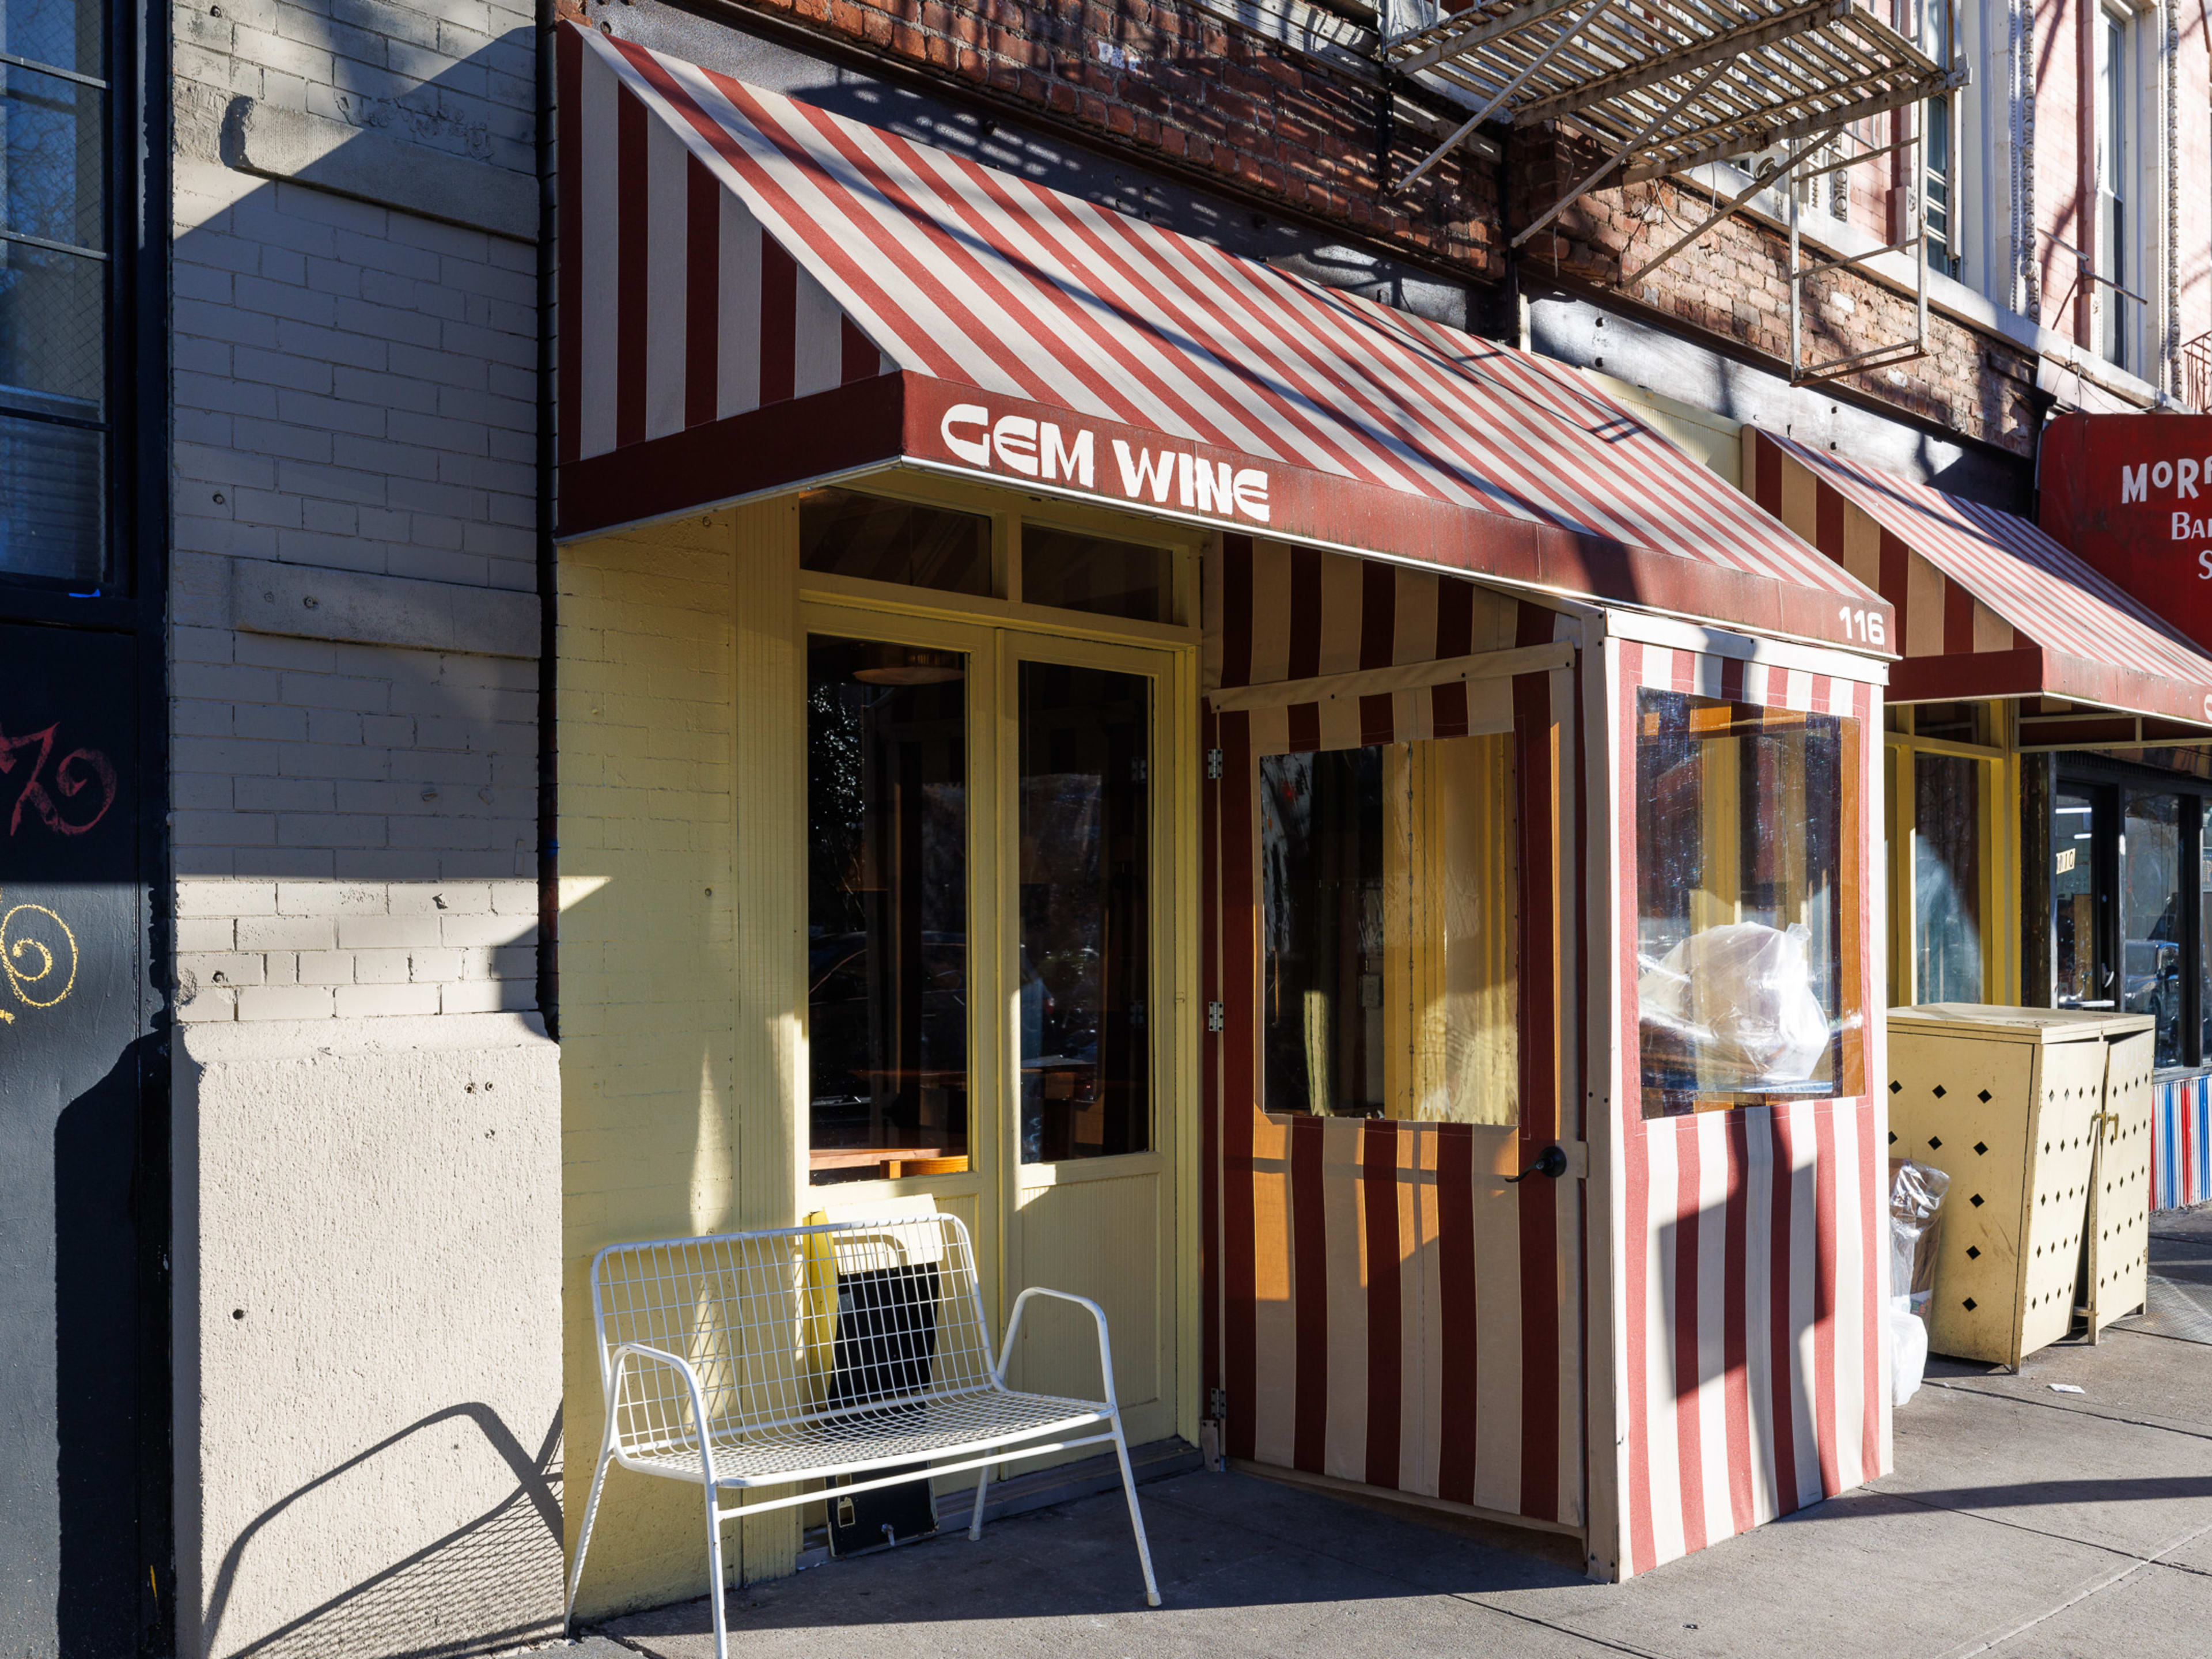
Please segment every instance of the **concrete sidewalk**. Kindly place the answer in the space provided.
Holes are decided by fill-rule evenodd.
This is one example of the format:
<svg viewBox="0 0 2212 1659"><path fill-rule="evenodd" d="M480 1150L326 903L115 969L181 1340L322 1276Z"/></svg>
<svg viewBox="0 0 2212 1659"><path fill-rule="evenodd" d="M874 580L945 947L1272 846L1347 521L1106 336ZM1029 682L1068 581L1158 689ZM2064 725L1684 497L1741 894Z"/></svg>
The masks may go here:
<svg viewBox="0 0 2212 1659"><path fill-rule="evenodd" d="M729 1597L733 1656L1092 1656L1120 1659L1357 1654L1561 1656L1834 1656L1836 1659L2069 1659L2076 1655L2212 1656L2212 1346L2123 1329L2096 1346L2063 1346L2033 1357L2016 1377L1938 1361L1928 1385L1896 1418L1897 1475L1620 1586L1594 1585L1576 1571L1577 1547L1468 1525L1434 1524L1245 1475L1183 1474L1141 1489L1165 1607L1147 1611L1120 1497L1089 1498L994 1523L975 1545L960 1531L884 1555L823 1566ZM595 1659L707 1659L712 1650L705 1600L615 1621L576 1645ZM2212 1237L2212 1213L2162 1222L2167 1247L2202 1252Z"/></svg>

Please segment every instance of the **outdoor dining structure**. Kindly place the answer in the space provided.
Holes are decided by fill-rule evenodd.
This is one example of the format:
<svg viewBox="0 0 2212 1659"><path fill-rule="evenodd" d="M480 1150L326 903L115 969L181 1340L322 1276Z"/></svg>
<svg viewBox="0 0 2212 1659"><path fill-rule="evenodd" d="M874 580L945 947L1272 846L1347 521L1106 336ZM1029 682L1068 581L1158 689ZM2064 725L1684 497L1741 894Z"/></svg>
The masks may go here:
<svg viewBox="0 0 2212 1659"><path fill-rule="evenodd" d="M1082 1294L1105 1310L1129 1441L1218 1444L1229 1460L1576 1537L1598 1577L1637 1574L1888 1470L1878 1202L1887 1177L1878 772L1895 615L1881 594L1567 368L1233 256L1112 210L565 22L559 42L559 927L571 1447L600 1440L586 1265L600 1246L929 1201L965 1224L992 1326L1030 1284ZM697 1499L608 1484L581 1611L696 1592ZM1040 1304L1010 1362L1018 1387L1097 1398L1095 1332ZM788 1510L744 1523L732 1573L787 1571L799 1526Z"/></svg>

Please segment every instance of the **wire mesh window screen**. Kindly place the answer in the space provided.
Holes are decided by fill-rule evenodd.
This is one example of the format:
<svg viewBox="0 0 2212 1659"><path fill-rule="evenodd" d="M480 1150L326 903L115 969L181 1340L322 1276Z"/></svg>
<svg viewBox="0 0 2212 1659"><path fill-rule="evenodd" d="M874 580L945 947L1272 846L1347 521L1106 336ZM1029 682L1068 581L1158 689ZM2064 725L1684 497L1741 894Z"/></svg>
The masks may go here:
<svg viewBox="0 0 2212 1659"><path fill-rule="evenodd" d="M603 1364L611 1370L623 1345L635 1344L686 1360L700 1381L710 1443L718 1444L826 1424L865 1424L895 1431L927 1404L997 1387L969 1238L957 1217L925 1216L876 1221L848 1220L808 1227L617 1247L602 1253L596 1274ZM624 1369L615 1406L618 1445L631 1457L697 1456L690 1392L676 1368L634 1357Z"/></svg>

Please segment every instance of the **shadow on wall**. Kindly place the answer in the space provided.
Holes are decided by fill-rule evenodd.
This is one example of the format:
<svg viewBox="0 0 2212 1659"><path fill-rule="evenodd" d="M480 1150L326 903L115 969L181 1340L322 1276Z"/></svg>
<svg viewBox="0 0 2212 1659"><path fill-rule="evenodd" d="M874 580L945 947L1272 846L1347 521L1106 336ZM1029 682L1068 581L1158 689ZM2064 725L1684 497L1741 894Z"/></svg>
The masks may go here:
<svg viewBox="0 0 2212 1659"><path fill-rule="evenodd" d="M459 1425L476 1430L515 1474L517 1488L496 1506L400 1559L358 1578L343 1592L229 1654L234 1659L353 1659L372 1653L394 1659L442 1659L443 1656L487 1653L557 1638L562 1571L559 1460L562 1423L558 1416L533 1457L494 1411L472 1401L428 1416L305 1485L262 1512L228 1547L210 1589L204 1631L205 1651L216 1652L230 1593L258 1534L295 1504L382 1456L416 1452L408 1443Z"/></svg>

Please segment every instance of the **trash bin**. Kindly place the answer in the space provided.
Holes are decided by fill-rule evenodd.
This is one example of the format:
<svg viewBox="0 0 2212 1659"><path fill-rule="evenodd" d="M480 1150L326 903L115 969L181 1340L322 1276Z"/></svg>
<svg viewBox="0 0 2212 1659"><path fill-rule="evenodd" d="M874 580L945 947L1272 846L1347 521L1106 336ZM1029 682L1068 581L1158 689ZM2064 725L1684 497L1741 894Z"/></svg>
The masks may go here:
<svg viewBox="0 0 2212 1659"><path fill-rule="evenodd" d="M1888 1012L1891 1152L1936 1165L1951 1177L1929 1324L1931 1352L2017 1368L2024 1356L2067 1335L2076 1311L2087 1311L2090 1333L2142 1304L2147 1257L2148 1117L2153 1021L2147 1015L1934 1003ZM2085 1276L2085 1238L2093 1242Z"/></svg>

